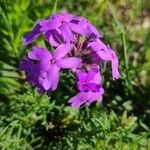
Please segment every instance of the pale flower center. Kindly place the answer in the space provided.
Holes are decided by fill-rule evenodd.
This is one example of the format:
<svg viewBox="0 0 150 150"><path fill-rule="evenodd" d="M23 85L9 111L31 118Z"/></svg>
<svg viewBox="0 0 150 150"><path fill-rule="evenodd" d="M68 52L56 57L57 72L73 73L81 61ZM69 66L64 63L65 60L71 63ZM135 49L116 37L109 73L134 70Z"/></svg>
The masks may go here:
<svg viewBox="0 0 150 150"><path fill-rule="evenodd" d="M53 65L56 61L53 59L50 60Z"/></svg>

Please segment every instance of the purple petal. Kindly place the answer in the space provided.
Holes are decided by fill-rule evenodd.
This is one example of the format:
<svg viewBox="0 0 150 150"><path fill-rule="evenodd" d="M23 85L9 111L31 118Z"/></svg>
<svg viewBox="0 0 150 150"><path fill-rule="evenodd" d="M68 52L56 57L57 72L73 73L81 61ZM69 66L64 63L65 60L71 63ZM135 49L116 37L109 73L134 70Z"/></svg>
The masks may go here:
<svg viewBox="0 0 150 150"><path fill-rule="evenodd" d="M95 64L99 65L102 61L102 60L99 56L96 51L92 51L90 55L91 55L91 60L93 64Z"/></svg>
<svg viewBox="0 0 150 150"><path fill-rule="evenodd" d="M38 87L37 90L40 94L42 94L46 91L41 87Z"/></svg>
<svg viewBox="0 0 150 150"><path fill-rule="evenodd" d="M101 38L102 36L98 31L93 25L89 23L88 26L88 27L90 31L90 35L93 34L97 36L95 37Z"/></svg>
<svg viewBox="0 0 150 150"><path fill-rule="evenodd" d="M118 69L118 59L116 54L110 47L110 51L112 55L111 64L112 68L112 72L113 80L118 79L120 76Z"/></svg>
<svg viewBox="0 0 150 150"><path fill-rule="evenodd" d="M95 75L93 77L92 82L99 84L100 83L102 79L101 74L99 70L99 66L97 65L93 65L91 71L94 71L95 73ZM90 73L87 75L90 76Z"/></svg>
<svg viewBox="0 0 150 150"><path fill-rule="evenodd" d="M84 83L86 82L82 81L78 81L77 83L77 87L81 92L83 91L86 92L84 91L88 92L88 90L85 86Z"/></svg>
<svg viewBox="0 0 150 150"><path fill-rule="evenodd" d="M102 78L99 70L95 75L92 80L93 82L99 84L100 83Z"/></svg>
<svg viewBox="0 0 150 150"><path fill-rule="evenodd" d="M78 71L76 74L78 78L78 80L82 82L82 81L85 82L86 76L88 74L83 71Z"/></svg>
<svg viewBox="0 0 150 150"><path fill-rule="evenodd" d="M101 40L97 39L97 41L91 42L88 44L88 47L90 47L95 51L96 51L100 58L104 61L111 61L112 65L112 73L113 79L118 79L120 75L119 76L118 65L118 60L117 56L113 50L108 46L104 44Z"/></svg>
<svg viewBox="0 0 150 150"><path fill-rule="evenodd" d="M93 65L91 69L90 69L88 73L86 73L83 71L78 71L76 74L78 78L77 86L80 91L88 92L89 91L98 92L101 86L99 85L101 80L101 76L99 70L99 66L95 65Z"/></svg>
<svg viewBox="0 0 150 150"><path fill-rule="evenodd" d="M68 43L66 44L62 44L58 46L55 50L53 54L54 59L57 60L58 60L66 56L71 50L73 46L74 45Z"/></svg>
<svg viewBox="0 0 150 150"><path fill-rule="evenodd" d="M89 71L86 77L86 82L87 82L91 81L89 82L93 81L91 82L95 83L99 84L101 80L101 75L99 70L99 66L97 65L93 65L91 69Z"/></svg>
<svg viewBox="0 0 150 150"><path fill-rule="evenodd" d="M100 91L100 87L102 87L98 84L92 83L87 83L78 81L77 84L78 89L82 92L89 92L90 91L95 92L99 92Z"/></svg>
<svg viewBox="0 0 150 150"><path fill-rule="evenodd" d="M59 46L62 42L63 40L63 38L59 29L54 29L56 30L52 30L48 31L45 33L44 34L50 44L55 47Z"/></svg>
<svg viewBox="0 0 150 150"><path fill-rule="evenodd" d="M88 47L90 47L95 51L96 51L99 56L102 60L111 60L111 52L110 54L109 49L102 41L98 40L97 41L91 42L88 44Z"/></svg>
<svg viewBox="0 0 150 150"><path fill-rule="evenodd" d="M37 46L33 46L32 49L33 50L28 53L28 57L33 60L41 60L39 61L46 60L50 60L52 57L51 53L45 48L42 48Z"/></svg>
<svg viewBox="0 0 150 150"><path fill-rule="evenodd" d="M76 68L80 68L82 65L82 59L76 57L73 57L69 58L64 58L60 59L57 63L57 67L58 66L61 68L70 68L71 69Z"/></svg>
<svg viewBox="0 0 150 150"><path fill-rule="evenodd" d="M120 76L118 69L118 61L113 60L112 63L112 72L113 80L118 79Z"/></svg>
<svg viewBox="0 0 150 150"><path fill-rule="evenodd" d="M62 25L62 21L64 23L67 23L71 21L73 17L73 15L66 13L63 13L59 14L54 14L50 17L54 20L55 20L59 21Z"/></svg>
<svg viewBox="0 0 150 150"><path fill-rule="evenodd" d="M41 25L40 31L43 31L41 32L45 31L44 32L50 30L57 28L61 25L60 24L58 21L54 20L42 20L38 23Z"/></svg>
<svg viewBox="0 0 150 150"><path fill-rule="evenodd" d="M39 68L37 64L33 64L32 61L26 58L22 60L19 67L20 67L20 70L22 70L26 71L27 75L27 80L32 84L30 85L34 86L38 84L38 77L40 76L40 72Z"/></svg>
<svg viewBox="0 0 150 150"><path fill-rule="evenodd" d="M84 105L82 104L88 105L95 101L99 101L99 103L102 99L102 96L104 92L103 88L100 88L100 92L81 92L75 96L71 98L68 102L71 103L71 106L77 108L78 108L82 105Z"/></svg>
<svg viewBox="0 0 150 150"><path fill-rule="evenodd" d="M83 17L74 17L74 18L75 19L70 22L70 26L73 32L80 34L80 35L89 36L96 35L93 37L98 37L98 38L102 36L100 34L95 27L86 19Z"/></svg>
<svg viewBox="0 0 150 150"><path fill-rule="evenodd" d="M40 23L36 24L36 25L31 32L30 32L26 35L25 36L23 39L24 44L27 45L33 42L40 34L40 30L41 26L38 24Z"/></svg>
<svg viewBox="0 0 150 150"><path fill-rule="evenodd" d="M96 72L91 69L88 73L86 77L86 81L88 82L93 79L97 72Z"/></svg>
<svg viewBox="0 0 150 150"><path fill-rule="evenodd" d="M56 90L56 89L58 85L60 73L59 74L60 68L58 68L55 64L53 65L52 66L52 67L49 73L48 74L48 79L51 83L51 88L53 91Z"/></svg>
<svg viewBox="0 0 150 150"><path fill-rule="evenodd" d="M30 71L33 66L33 64L28 58L23 58L21 61L20 65L19 63L19 70Z"/></svg>
<svg viewBox="0 0 150 150"><path fill-rule="evenodd" d="M40 77L39 80L39 84L43 89L47 91L48 90L50 89L51 85L51 80L46 79L48 78L45 79Z"/></svg>
<svg viewBox="0 0 150 150"><path fill-rule="evenodd" d="M99 101L99 103L102 99L102 96L104 92L103 88L100 88L100 92L89 92L86 94L87 102L86 104L88 105L95 101Z"/></svg>
<svg viewBox="0 0 150 150"><path fill-rule="evenodd" d="M80 93L70 99L68 102L72 104L70 105L75 108L79 108L82 104L86 103L87 99L86 101L86 93L84 92L80 92Z"/></svg>
<svg viewBox="0 0 150 150"><path fill-rule="evenodd" d="M85 22L79 22L78 24L72 23L70 21L69 25L72 31L81 35L86 35L87 23Z"/></svg>
<svg viewBox="0 0 150 150"><path fill-rule="evenodd" d="M61 26L60 29L61 32L64 40L66 42L74 41L74 37L72 32L71 31L70 26L67 24L65 24Z"/></svg>
<svg viewBox="0 0 150 150"><path fill-rule="evenodd" d="M43 20L38 23L42 26L41 27L40 31L43 31L41 32L46 31L47 31L58 28L64 24L68 23L70 20L71 22L71 20L73 16L69 14L65 13L61 13L63 14L55 14L51 15L51 17L47 20Z"/></svg>
<svg viewBox="0 0 150 150"><path fill-rule="evenodd" d="M88 89L93 92L99 92L100 91L100 87L102 87L98 84L92 83L88 83L87 86Z"/></svg>

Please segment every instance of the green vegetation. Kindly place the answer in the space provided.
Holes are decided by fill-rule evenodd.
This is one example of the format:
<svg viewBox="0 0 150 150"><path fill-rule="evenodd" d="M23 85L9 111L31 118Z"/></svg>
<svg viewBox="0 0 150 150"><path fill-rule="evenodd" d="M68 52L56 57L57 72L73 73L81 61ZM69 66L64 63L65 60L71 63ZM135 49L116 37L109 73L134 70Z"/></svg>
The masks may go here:
<svg viewBox="0 0 150 150"><path fill-rule="evenodd" d="M150 79L148 78L150 74L150 45L149 41L150 35L150 26L148 10L150 5L148 0L90 0L55 0L1 0L0 3L0 64L0 149L5 150L33 150L31 149L69 150L150 150L150 95L149 91L150 87ZM102 104L97 103L93 104L88 108L75 109L71 108L67 102L68 99L75 94L74 83L73 77L69 74L63 71L63 79L59 85L58 90L50 95L40 95L29 85L25 79L25 74L18 70L20 60L30 48L23 45L22 38L25 33L32 30L33 25L41 18L44 18L55 12L55 13L66 11L83 16L90 20L101 32L105 41L111 45L117 52L119 58L120 64L119 68L121 76L119 80L113 82L110 76L110 69L106 70L102 65L102 71L104 75L103 82L105 93ZM42 40L38 40L39 44L43 45Z"/></svg>

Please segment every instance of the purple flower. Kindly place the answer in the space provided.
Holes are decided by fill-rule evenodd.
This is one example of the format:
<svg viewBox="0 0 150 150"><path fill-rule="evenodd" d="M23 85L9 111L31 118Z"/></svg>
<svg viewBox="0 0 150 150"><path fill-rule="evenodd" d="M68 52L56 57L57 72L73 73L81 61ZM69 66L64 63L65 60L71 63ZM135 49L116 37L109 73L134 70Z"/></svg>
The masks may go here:
<svg viewBox="0 0 150 150"><path fill-rule="evenodd" d="M102 61L111 61L112 71L112 75L114 80L119 78L120 77L118 69L118 59L116 54L115 51L112 50L108 45L106 46L100 39L96 39L96 40L89 43L88 42L88 46L86 46L90 48L97 53L99 57Z"/></svg>
<svg viewBox="0 0 150 150"><path fill-rule="evenodd" d="M27 75L27 79L33 87L36 86L37 86L39 92L42 93L45 91L43 87L42 86L39 82L40 78L42 78L46 77L46 73L41 69L43 68L41 63L39 62L40 63L36 63L27 58L26 58L22 59L22 60L19 66L19 69L22 70L26 71Z"/></svg>
<svg viewBox="0 0 150 150"><path fill-rule="evenodd" d="M96 101L100 101L102 100L102 96L104 92L104 91L100 84L101 78L100 71L99 73L98 67L97 65L97 67L93 67L89 72L82 71L78 71L77 73L78 83L77 81L77 86L80 91L76 96L72 97L69 101L70 104L71 102L72 107L78 108L79 107L84 104L86 105L90 105L92 102Z"/></svg>
<svg viewBox="0 0 150 150"><path fill-rule="evenodd" d="M110 46L103 43L100 39L102 37L98 30L86 19L80 16L76 16L66 13L59 14L53 14L45 19L41 19L35 26L32 31L25 36L23 40L25 45L32 43L38 36L42 34L50 45L54 50L52 53L48 49L35 46L29 51L27 56L21 61L20 66L20 70L24 70L27 74L27 78L31 85L37 87L39 92L43 93L43 92L51 90L53 91L57 88L59 81L61 69L71 69L72 72L76 74L77 78L77 86L79 93L75 96L70 99L69 102L72 106L77 108L84 105L88 105L95 101L101 101L104 91L101 85L101 75L99 69L99 65L104 62L111 61L112 73L113 79L118 79L120 75L118 69L118 59L116 54L114 50L110 48Z"/></svg>
<svg viewBox="0 0 150 150"><path fill-rule="evenodd" d="M96 51L95 51L91 48L88 46L91 41L89 41L91 40L85 37L78 37L78 40L77 38L73 45L73 48L69 54L69 56L73 57L77 57L82 59L83 67L84 69L88 70L95 64L99 65L101 61L101 60Z"/></svg>
<svg viewBox="0 0 150 150"><path fill-rule="evenodd" d="M73 42L74 40L74 36L70 29L69 23L73 17L74 16L66 13L61 13L63 14L55 14L50 17L50 18L42 20L39 22L40 26L41 26L40 31L43 32L49 42L52 46L57 46L62 43L67 42Z"/></svg>
<svg viewBox="0 0 150 150"><path fill-rule="evenodd" d="M33 29L32 32L28 33L24 38L24 44L27 45L33 42L40 34L40 33L44 34L49 43L53 46L56 47L60 44L68 42L74 42L76 38L76 36L80 35L81 36L86 36L90 38L92 37L95 38L100 38L101 36L100 34L94 26L87 20L83 17L78 17L67 13L63 13L61 14L54 14L50 16L50 17L46 19L40 20L37 24Z"/></svg>
<svg viewBox="0 0 150 150"><path fill-rule="evenodd" d="M37 46L34 46L30 52L28 53L28 57L26 60L28 61L25 61L23 60L20 66L21 71L22 70L25 70L27 73L27 79L32 83L33 81L33 85L38 85L36 86L41 87L46 91L50 89L54 91L57 88L59 80L60 69L63 68L72 69L76 68L80 68L82 65L82 61L80 58L74 57L64 57L71 51L72 47L72 45L70 44L62 44L58 46L52 54L45 48L41 48Z"/></svg>
<svg viewBox="0 0 150 150"><path fill-rule="evenodd" d="M93 36L97 38L101 38L102 36L97 30L88 20L83 17L79 16L80 17L76 16L75 16L70 23L70 27L72 31L80 35L89 37L92 36Z"/></svg>
<svg viewBox="0 0 150 150"><path fill-rule="evenodd" d="M32 31L32 32L27 33L23 39L23 43L26 45L30 44L31 43L39 36L41 32L40 31L41 26L40 26L38 22L34 27Z"/></svg>

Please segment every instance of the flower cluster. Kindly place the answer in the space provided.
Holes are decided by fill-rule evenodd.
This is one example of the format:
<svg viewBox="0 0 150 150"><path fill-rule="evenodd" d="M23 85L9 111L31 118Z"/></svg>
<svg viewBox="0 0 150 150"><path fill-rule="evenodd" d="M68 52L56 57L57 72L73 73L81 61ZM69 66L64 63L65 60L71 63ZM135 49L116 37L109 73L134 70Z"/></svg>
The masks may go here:
<svg viewBox="0 0 150 150"><path fill-rule="evenodd" d="M101 74L99 68L99 64L107 61L111 62L112 71L112 75L113 79L119 79L118 64L118 59L116 53L111 49L109 45L104 44L101 40L101 34L97 30L88 20L83 17L76 16L66 13L59 14L54 14L45 19L40 20L35 26L32 31L25 36L23 40L25 45L27 45L31 43L38 38L38 36L42 34L51 47L55 50L51 52L46 48L37 46L33 46L31 51L29 51L26 57L21 60L20 66L20 70L24 70L27 74L27 78L31 85L37 87L39 92L42 93L46 91L52 91L56 90L58 85L59 81L60 72L64 69L70 69L74 73L77 78L77 87L79 92L76 96L72 97L69 101L73 107L79 107L82 105L88 105L95 101L101 101L104 91L101 85Z"/></svg>

